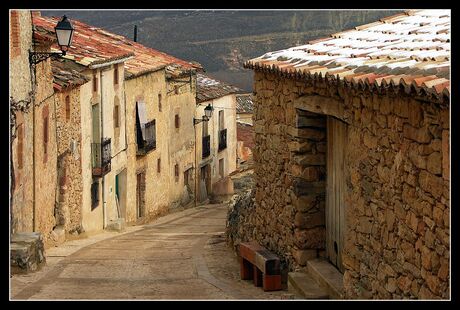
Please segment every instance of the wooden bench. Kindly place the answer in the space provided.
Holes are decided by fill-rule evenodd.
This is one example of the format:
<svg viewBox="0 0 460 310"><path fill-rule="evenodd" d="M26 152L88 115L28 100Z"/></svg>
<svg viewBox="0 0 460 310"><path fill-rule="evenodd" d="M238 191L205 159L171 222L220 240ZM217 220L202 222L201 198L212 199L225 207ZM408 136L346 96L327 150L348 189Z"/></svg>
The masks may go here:
<svg viewBox="0 0 460 310"><path fill-rule="evenodd" d="M255 286L262 286L264 291L270 291L281 290L281 284L280 261L278 257L263 247L254 242L248 242L239 244L239 255L240 263L241 279L246 280L253 279Z"/></svg>

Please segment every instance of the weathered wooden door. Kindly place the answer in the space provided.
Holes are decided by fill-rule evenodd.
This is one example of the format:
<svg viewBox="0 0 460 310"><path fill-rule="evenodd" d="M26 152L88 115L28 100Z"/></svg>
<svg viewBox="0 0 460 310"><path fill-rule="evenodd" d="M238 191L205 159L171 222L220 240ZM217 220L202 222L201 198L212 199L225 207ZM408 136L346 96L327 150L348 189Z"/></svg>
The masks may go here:
<svg viewBox="0 0 460 310"><path fill-rule="evenodd" d="M344 168L345 166L345 149L347 138L347 124L335 118L328 116L327 121L327 181L326 204L326 249L327 255L331 263L335 265L341 272L344 272L342 261L342 254L344 236L345 222L345 204L344 200L345 188Z"/></svg>

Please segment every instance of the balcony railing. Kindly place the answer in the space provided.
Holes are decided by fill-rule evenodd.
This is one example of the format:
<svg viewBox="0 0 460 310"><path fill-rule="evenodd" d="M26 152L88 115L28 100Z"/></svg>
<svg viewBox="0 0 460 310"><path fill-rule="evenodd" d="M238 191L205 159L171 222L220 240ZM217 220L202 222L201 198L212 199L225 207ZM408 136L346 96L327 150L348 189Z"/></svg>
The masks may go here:
<svg viewBox="0 0 460 310"><path fill-rule="evenodd" d="M210 154L210 135L209 135L202 137L202 158L205 158L209 156Z"/></svg>
<svg viewBox="0 0 460 310"><path fill-rule="evenodd" d="M105 138L99 143L91 143L92 163L92 175L96 177L101 177L111 171L111 138Z"/></svg>
<svg viewBox="0 0 460 310"><path fill-rule="evenodd" d="M136 154L141 156L146 154L152 150L156 149L156 133L155 120L153 120L145 124L145 135L144 139L140 139L138 144L137 147L137 152Z"/></svg>
<svg viewBox="0 0 460 310"><path fill-rule="evenodd" d="M220 151L226 149L227 145L227 129L224 129L219 131L219 136L218 151Z"/></svg>

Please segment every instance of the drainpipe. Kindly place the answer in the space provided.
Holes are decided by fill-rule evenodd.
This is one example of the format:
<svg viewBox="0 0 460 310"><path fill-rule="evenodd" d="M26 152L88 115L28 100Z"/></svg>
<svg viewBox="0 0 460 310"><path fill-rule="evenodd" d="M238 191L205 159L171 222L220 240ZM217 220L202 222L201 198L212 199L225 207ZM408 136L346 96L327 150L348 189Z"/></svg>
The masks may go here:
<svg viewBox="0 0 460 310"><path fill-rule="evenodd" d="M100 99L101 105L101 138L100 136L101 141L98 142L101 142L104 137L104 126L103 115L104 117L103 108L103 70L101 67L100 72L100 81L101 101ZM107 220L106 219L106 211L105 190L105 173L102 177L102 200L103 206L102 204L103 212L103 229L107 228L106 227ZM101 162L102 160L102 149L101 147Z"/></svg>

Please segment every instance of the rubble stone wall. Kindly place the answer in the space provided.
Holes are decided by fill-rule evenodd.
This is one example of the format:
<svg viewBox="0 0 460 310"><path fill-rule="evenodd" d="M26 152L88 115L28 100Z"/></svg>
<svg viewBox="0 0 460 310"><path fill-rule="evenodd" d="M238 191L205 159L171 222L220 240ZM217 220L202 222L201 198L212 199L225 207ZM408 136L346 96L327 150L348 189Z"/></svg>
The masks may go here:
<svg viewBox="0 0 460 310"><path fill-rule="evenodd" d="M305 264L306 260L318 256L324 256L325 239L324 210L327 173L325 163L326 139L325 114L337 117L348 124L348 142L345 148L345 241L343 253L345 298L448 298L449 282L449 204L449 103L423 100L415 96L389 91L383 94L372 91L338 85L331 86L320 80L303 81L281 77L273 73L255 72L254 119L255 141L254 155L255 167L255 203L251 217L253 227L243 239L254 239L282 257L294 269Z"/></svg>

